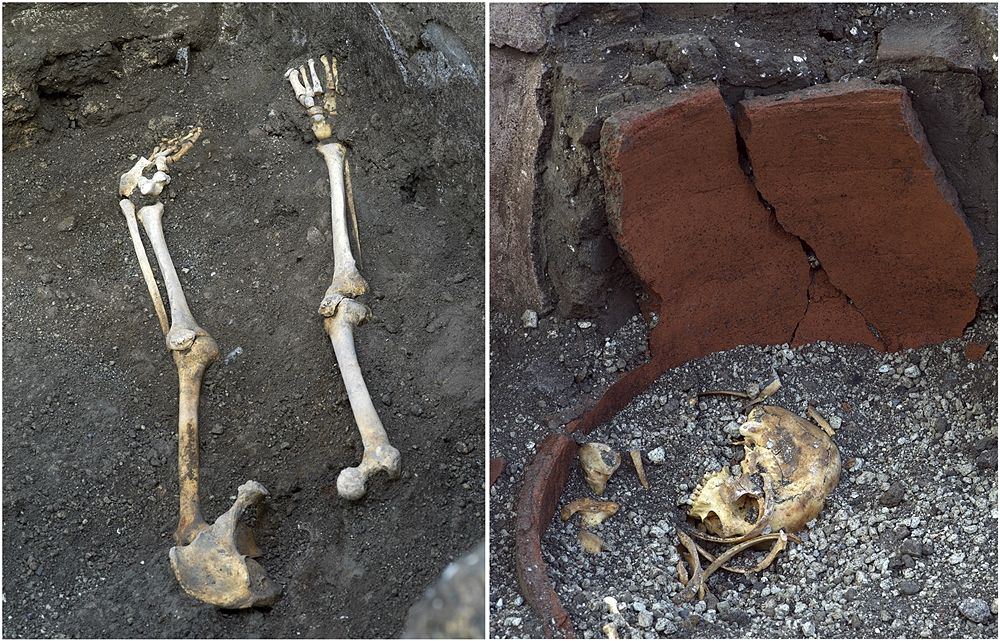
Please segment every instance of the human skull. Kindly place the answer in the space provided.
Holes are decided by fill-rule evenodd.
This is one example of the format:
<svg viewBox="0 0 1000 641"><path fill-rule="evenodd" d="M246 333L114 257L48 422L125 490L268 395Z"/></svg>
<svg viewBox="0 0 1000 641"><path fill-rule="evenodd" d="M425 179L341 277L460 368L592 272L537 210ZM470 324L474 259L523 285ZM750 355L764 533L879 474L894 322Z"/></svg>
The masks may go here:
<svg viewBox="0 0 1000 641"><path fill-rule="evenodd" d="M758 406L751 411L746 422L740 427L745 452L739 475L733 475L728 467L706 475L693 493L689 516L701 521L711 534L728 539L742 540L764 533L782 530L791 533L799 531L820 512L826 498L838 484L841 464L838 450L832 439L817 426L782 408L774 406Z"/></svg>

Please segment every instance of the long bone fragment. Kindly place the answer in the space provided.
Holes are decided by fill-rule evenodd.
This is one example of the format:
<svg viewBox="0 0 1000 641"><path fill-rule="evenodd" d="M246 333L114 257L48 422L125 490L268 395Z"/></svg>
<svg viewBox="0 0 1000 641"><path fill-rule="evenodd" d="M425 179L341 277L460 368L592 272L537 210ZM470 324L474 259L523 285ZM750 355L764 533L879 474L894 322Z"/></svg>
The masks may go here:
<svg viewBox="0 0 1000 641"><path fill-rule="evenodd" d="M350 213L356 241L358 234L346 147L339 142L330 141L332 130L330 122L336 114L336 100L339 78L336 59L325 55L320 58L327 86L324 92L313 58L297 69L289 69L285 74L299 102L306 110L314 134L319 142L316 149L323 158L328 171L330 187L331 224L334 255L334 274L320 304L319 312L324 318L324 328L331 341L364 448L360 465L343 469L337 479L338 495L349 500L358 500L364 496L368 479L382 470L393 480L400 476L400 452L390 444L384 427L374 407L357 359L353 331L371 317L371 310L355 298L367 293L368 285L358 269L351 245L346 213ZM316 97L319 93L324 95L322 103L317 105Z"/></svg>
<svg viewBox="0 0 1000 641"><path fill-rule="evenodd" d="M119 185L120 203L139 262L178 373L179 397L178 426L178 461L180 500L178 525L174 536L176 544L170 551L171 565L180 584L189 594L203 601L223 608L243 608L274 603L281 591L266 575L262 567L250 557L261 555L249 532L238 519L246 509L267 495L266 488L252 480L241 486L235 504L210 526L203 519L200 508L198 419L201 385L206 370L219 356L219 349L214 339L198 325L191 313L169 254L162 228L163 205L158 202L140 208L138 216L153 248L167 291L170 308L169 323L138 229L135 207L130 199L137 188L143 196L156 196L169 181L168 167L191 149L201 132L197 130L155 149L150 160L141 158L132 169L121 177ZM156 169L151 180L144 177L143 172L152 167Z"/></svg>

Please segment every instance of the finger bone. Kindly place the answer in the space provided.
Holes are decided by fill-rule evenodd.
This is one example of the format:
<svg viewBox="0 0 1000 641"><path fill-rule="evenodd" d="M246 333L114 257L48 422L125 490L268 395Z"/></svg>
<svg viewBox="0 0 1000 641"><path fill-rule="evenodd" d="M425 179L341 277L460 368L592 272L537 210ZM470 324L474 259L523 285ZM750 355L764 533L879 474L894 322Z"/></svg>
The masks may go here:
<svg viewBox="0 0 1000 641"><path fill-rule="evenodd" d="M310 58L307 62L309 68L313 92L319 94L323 93L323 88L316 72L314 59Z"/></svg>
<svg viewBox="0 0 1000 641"><path fill-rule="evenodd" d="M315 102L300 78L298 71L294 68L286 71L285 76L289 81L293 89L296 98L301 105L308 108L314 106Z"/></svg>

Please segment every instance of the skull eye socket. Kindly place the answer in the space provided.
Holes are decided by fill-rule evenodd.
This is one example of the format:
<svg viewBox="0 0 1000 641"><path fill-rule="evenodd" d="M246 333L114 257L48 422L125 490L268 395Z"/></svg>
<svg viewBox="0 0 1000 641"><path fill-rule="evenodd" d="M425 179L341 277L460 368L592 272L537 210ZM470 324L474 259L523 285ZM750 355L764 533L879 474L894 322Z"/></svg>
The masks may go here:
<svg viewBox="0 0 1000 641"><path fill-rule="evenodd" d="M758 516L758 503L755 497L751 494L743 494L740 496L736 497L730 505L732 515L741 519L749 524L755 523ZM708 513L703 520L710 531L715 531L719 532L723 531L722 521L717 512L713 510Z"/></svg>

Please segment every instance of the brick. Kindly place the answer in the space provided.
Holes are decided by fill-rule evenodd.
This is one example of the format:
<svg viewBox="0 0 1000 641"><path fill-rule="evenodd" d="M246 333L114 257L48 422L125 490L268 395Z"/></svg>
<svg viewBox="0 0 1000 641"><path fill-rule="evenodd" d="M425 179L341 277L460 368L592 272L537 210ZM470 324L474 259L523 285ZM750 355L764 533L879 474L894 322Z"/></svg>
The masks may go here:
<svg viewBox="0 0 1000 641"><path fill-rule="evenodd" d="M541 538L552 519L575 459L577 447L575 441L564 434L552 434L542 441L535 456L525 469L523 481L515 506L515 568L522 596L539 618L546 636L572 638L576 637L569 615L559 600L548 574L548 567L542 556Z"/></svg>
<svg viewBox="0 0 1000 641"><path fill-rule="evenodd" d="M750 157L758 190L773 207L780 225L810 245L835 287L848 296L867 321L875 326L888 350L911 348L960 336L974 316L979 301L972 288L978 258L956 196L933 155L904 89L858 81L819 86L783 95L746 100L739 104L738 124Z"/></svg>
<svg viewBox="0 0 1000 641"><path fill-rule="evenodd" d="M799 240L781 229L760 200L753 185L740 167L735 127L717 87L707 83L667 95L652 102L618 111L604 122L601 145L608 216L618 244L635 274L644 282L660 319L650 335L651 371L628 383L630 390L654 374L699 356L745 344L779 344L789 342L805 308L810 269Z"/></svg>

